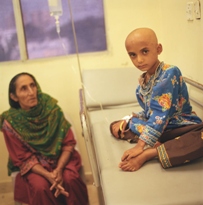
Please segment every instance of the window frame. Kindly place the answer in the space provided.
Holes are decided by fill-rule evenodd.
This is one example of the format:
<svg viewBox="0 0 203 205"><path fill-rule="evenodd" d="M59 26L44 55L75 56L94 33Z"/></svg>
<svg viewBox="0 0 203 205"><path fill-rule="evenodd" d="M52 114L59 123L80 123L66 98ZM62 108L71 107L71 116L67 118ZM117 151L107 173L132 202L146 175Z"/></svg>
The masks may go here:
<svg viewBox="0 0 203 205"><path fill-rule="evenodd" d="M28 56L27 52L25 36L24 31L22 15L21 8L20 0L12 0L14 13L16 27L16 31L17 35L19 48L20 54L20 60L23 61L28 60Z"/></svg>
<svg viewBox="0 0 203 205"><path fill-rule="evenodd" d="M34 59L29 59L28 51L27 49L26 38L25 34L23 18L21 4L21 0L12 0L14 15L16 27L16 31L18 42L18 44L20 56L19 60L9 61L3 61L5 62L28 61L39 60L38 58ZM78 48L78 44L76 36L76 34L74 34L74 41L76 52L76 53L69 55L78 55L79 53ZM73 33L75 33L75 26L71 19L72 30L73 28ZM103 52L107 50L108 50L107 42L107 38L106 40L106 50L96 52ZM51 58L55 58L64 57L60 55L61 56L54 56ZM73 17L70 9L71 17L72 19ZM48 57L42 57L44 58L39 58L41 59L45 59ZM68 1L69 6L71 6L69 0ZM0 62L0 63L4 63L2 62ZM105 29L106 31L106 28Z"/></svg>

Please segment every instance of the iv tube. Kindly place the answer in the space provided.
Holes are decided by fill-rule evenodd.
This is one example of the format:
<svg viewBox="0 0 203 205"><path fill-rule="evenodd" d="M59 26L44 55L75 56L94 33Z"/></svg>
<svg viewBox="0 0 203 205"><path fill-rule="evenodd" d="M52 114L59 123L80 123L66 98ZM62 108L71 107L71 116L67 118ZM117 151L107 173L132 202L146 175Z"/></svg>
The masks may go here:
<svg viewBox="0 0 203 205"><path fill-rule="evenodd" d="M61 0L48 0L49 8L50 12L50 16L53 16L55 18L56 30L59 35L60 32L60 25L59 18L62 14L63 13L62 9L62 5Z"/></svg>

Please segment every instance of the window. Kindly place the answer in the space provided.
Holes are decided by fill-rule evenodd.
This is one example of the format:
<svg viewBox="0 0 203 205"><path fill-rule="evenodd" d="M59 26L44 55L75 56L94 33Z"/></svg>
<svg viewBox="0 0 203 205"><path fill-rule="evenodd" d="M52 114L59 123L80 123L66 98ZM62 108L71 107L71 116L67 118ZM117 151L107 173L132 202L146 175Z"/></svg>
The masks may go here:
<svg viewBox="0 0 203 205"><path fill-rule="evenodd" d="M0 22L0 61L7 61L14 60L18 60L20 59L20 55L17 37L15 22L14 13L12 4L12 0L0 0L1 7L0 8L0 17L1 15Z"/></svg>
<svg viewBox="0 0 203 205"><path fill-rule="evenodd" d="M27 54L27 59L32 59L50 57L76 53L76 50L74 38L74 33L72 27L72 20L74 24L77 40L79 53L103 51L107 49L106 42L105 27L104 20L103 1L101 0L71 0L70 5L68 0L62 0L62 4L63 14L59 17L60 25L60 34L58 35L56 31L55 21L54 17L50 16L48 0L37 0L33 1L23 0L19 0L21 9L25 43ZM1 5L6 5L1 3L4 2L10 1L9 8L12 12L12 0L0 0L1 2L0 12L7 10ZM13 58L8 60L14 60L19 59L19 50L17 55L16 53L17 58ZM17 41L16 32L15 30L15 37L16 41ZM73 19L71 19L70 10L72 14ZM17 50L17 42L14 48ZM9 19L10 17L15 15L8 15ZM15 26L13 22L13 27ZM68 6L71 5L71 8ZM7 60L6 58L3 60Z"/></svg>

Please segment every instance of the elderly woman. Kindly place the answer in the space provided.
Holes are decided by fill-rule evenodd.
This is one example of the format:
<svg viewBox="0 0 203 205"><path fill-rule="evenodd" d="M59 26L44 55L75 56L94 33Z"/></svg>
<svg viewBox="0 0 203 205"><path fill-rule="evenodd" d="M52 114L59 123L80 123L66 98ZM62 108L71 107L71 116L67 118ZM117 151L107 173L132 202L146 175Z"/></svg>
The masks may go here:
<svg viewBox="0 0 203 205"><path fill-rule="evenodd" d="M88 198L86 186L78 173L81 166L81 158L79 154L74 148L76 143L69 122L65 119L62 111L58 105L56 100L46 94L42 93L38 83L32 75L28 73L20 73L13 77L9 86L9 103L11 107L8 111L3 112L0 116L0 128L3 133L9 154L9 161L8 165L9 173L20 169L20 174L17 175L14 197L16 201L32 205L58 205L62 204L73 205L84 205L88 204Z"/></svg>

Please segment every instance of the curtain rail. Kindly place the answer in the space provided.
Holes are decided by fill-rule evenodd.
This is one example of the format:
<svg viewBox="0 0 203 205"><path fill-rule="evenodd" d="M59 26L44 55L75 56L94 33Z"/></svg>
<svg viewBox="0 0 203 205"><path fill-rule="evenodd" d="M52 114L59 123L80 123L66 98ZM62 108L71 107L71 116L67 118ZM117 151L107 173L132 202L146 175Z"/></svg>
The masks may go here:
<svg viewBox="0 0 203 205"><path fill-rule="evenodd" d="M201 90L203 90L203 84L201 84L186 77L184 77L185 82ZM203 104L194 99L195 98L190 97L190 100L197 104L198 105L202 107L203 107Z"/></svg>

